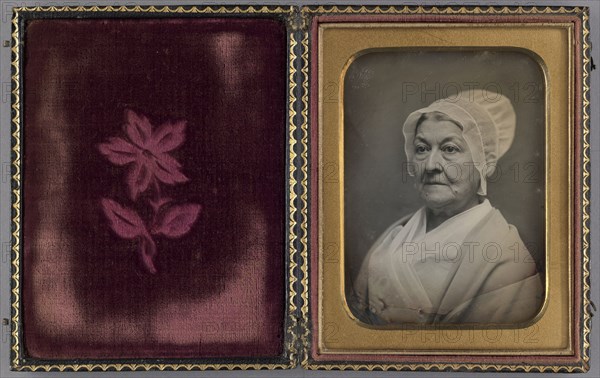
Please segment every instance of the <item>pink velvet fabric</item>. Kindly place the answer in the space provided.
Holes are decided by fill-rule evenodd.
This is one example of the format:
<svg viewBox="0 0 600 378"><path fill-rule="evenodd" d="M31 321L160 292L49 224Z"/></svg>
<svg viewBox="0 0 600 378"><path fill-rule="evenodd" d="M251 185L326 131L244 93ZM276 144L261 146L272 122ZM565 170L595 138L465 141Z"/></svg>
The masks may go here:
<svg viewBox="0 0 600 378"><path fill-rule="evenodd" d="M276 357L283 353L285 298L286 182L285 178L287 65L286 33L284 23L270 19L215 18L199 19L160 19L34 20L26 24L24 65L23 190L23 326L26 357L50 359L256 357ZM169 133L171 140L158 142L160 133Z"/></svg>

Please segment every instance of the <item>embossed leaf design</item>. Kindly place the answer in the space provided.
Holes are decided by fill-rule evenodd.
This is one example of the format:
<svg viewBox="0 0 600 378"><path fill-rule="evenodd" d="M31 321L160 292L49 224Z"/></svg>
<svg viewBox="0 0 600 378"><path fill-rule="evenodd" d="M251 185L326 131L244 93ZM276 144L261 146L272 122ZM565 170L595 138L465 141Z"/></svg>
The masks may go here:
<svg viewBox="0 0 600 378"><path fill-rule="evenodd" d="M153 150L163 152L168 152L180 146L184 142L186 123L185 121L179 121L177 122L167 122L160 126L154 134L152 140L151 146Z"/></svg>
<svg viewBox="0 0 600 378"><path fill-rule="evenodd" d="M131 141L141 149L145 149L146 145L151 141L152 131L152 127L147 117L137 114L131 110L126 110L125 113L126 122L124 126L125 131Z"/></svg>
<svg viewBox="0 0 600 378"><path fill-rule="evenodd" d="M136 212L123 206L122 206L115 201L104 197L101 201L102 208L108 220L113 231L119 236L126 239L133 239L139 236L146 235L148 234L143 221Z"/></svg>
<svg viewBox="0 0 600 378"><path fill-rule="evenodd" d="M171 238L178 238L188 233L195 222L201 210L201 206L197 204L184 204L182 205L174 205L169 207L161 213L156 224L151 231L152 234L159 234Z"/></svg>
<svg viewBox="0 0 600 378"><path fill-rule="evenodd" d="M116 165L125 165L137 161L138 150L136 147L122 138L118 137L110 137L108 143L101 143L98 147L101 153L107 157L110 162Z"/></svg>

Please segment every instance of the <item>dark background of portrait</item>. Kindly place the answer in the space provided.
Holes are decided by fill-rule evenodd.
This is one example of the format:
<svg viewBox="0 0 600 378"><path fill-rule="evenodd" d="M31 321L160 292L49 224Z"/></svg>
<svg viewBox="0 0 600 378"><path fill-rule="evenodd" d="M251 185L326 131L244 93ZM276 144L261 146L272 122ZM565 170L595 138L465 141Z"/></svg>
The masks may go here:
<svg viewBox="0 0 600 378"><path fill-rule="evenodd" d="M369 52L356 58L349 67L344 78L344 182L345 204L345 266L346 290L350 289L366 254L374 242L393 222L425 205L414 186L414 179L407 174L402 129L403 123L411 112L427 106L436 100L452 96L463 90L486 90L506 95L514 106L517 118L515 136L512 146L499 161L493 182L488 181L488 198L493 206L499 210L510 224L516 226L522 239L532 254L543 278L545 251L545 117L545 87L542 67L530 56L522 51L459 50L431 51L386 50Z"/></svg>

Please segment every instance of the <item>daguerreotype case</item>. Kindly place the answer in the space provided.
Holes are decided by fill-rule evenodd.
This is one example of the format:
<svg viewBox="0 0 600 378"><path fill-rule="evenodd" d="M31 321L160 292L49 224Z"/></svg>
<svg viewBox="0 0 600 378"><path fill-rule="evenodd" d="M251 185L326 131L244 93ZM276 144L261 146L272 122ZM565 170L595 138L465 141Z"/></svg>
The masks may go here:
<svg viewBox="0 0 600 378"><path fill-rule="evenodd" d="M300 7L281 6L147 6L14 8L12 42L12 369L23 371L258 369L456 370L585 372L589 367L589 27L586 7Z"/></svg>

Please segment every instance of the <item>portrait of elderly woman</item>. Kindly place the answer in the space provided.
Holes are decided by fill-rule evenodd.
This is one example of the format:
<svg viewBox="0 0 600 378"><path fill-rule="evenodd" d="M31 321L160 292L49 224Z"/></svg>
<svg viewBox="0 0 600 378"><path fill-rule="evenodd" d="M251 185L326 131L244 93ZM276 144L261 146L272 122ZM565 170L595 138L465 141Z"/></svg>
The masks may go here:
<svg viewBox="0 0 600 378"><path fill-rule="evenodd" d="M518 325L533 320L541 310L545 297L545 144L544 78L539 65L529 55L512 51L378 51L358 57L349 67L345 77L344 102L344 282L346 308L359 323L385 328L414 324L495 324Z"/></svg>
<svg viewBox="0 0 600 378"><path fill-rule="evenodd" d="M476 91L472 93L462 92L452 98L439 100L410 114L404 123L403 130L409 173L415 177L416 188L425 204L422 208L392 224L375 243L366 257L354 286L357 308L361 318L373 324L416 322L476 322L518 323L529 319L538 311L543 291L541 280L534 264L521 263L522 259L514 260L510 250L515 247L525 254L527 250L517 231L487 199L487 177L494 173L496 163L511 146L514 135L516 116L509 99L501 95ZM494 249L493 257L489 251L490 247Z"/></svg>

